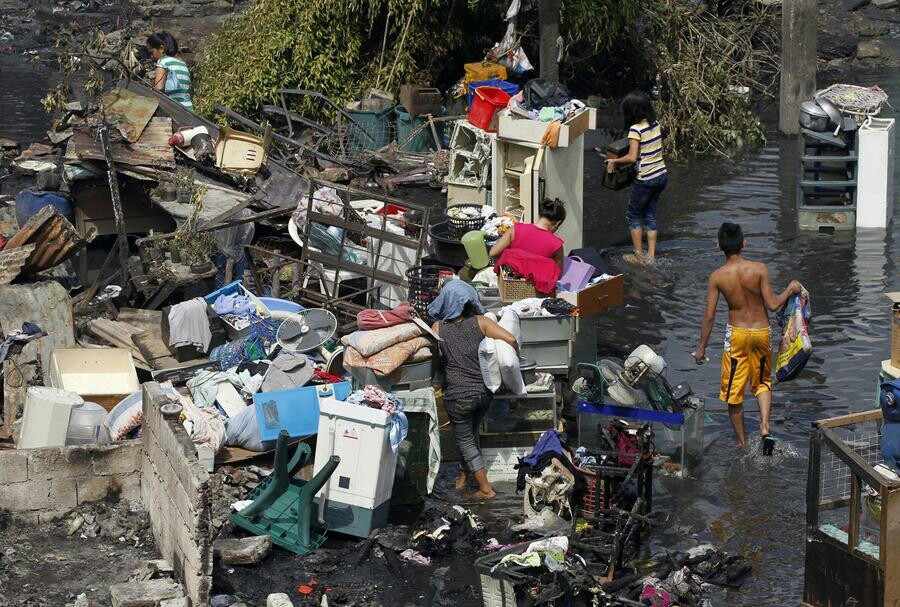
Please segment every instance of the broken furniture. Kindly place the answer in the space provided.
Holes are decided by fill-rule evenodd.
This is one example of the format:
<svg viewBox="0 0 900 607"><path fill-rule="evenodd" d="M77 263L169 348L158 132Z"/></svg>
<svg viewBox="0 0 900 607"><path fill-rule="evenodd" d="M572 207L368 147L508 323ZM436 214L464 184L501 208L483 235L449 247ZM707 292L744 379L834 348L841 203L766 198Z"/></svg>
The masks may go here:
<svg viewBox="0 0 900 607"><path fill-rule="evenodd" d="M455 122L450 142L450 156L447 177L447 207L463 203L490 204L490 189L488 185L491 181L491 161L496 140L496 134L485 131L463 119Z"/></svg>
<svg viewBox="0 0 900 607"><path fill-rule="evenodd" d="M311 450L308 444L299 443L292 458L288 461L288 432L281 431L277 439L273 472L248 494L247 498L254 502L238 512L231 513L229 519L238 526L256 535L269 535L274 543L296 554L305 555L319 547L325 541L326 535L312 532L313 496L331 476L340 463L340 456L332 456L323 464L310 481L303 481L295 476L310 458Z"/></svg>
<svg viewBox="0 0 900 607"><path fill-rule="evenodd" d="M566 204L566 218L556 235L563 239L567 250L576 249L582 247L582 237L584 206L583 178L584 170L584 132L596 128L596 109L584 108L572 115L560 125L557 147L543 146L542 141L550 123L516 117L504 109L499 115L497 136L492 158L492 185L493 207L498 214L516 208L522 211L522 221L533 224L538 218L538 206L542 200L558 198Z"/></svg>

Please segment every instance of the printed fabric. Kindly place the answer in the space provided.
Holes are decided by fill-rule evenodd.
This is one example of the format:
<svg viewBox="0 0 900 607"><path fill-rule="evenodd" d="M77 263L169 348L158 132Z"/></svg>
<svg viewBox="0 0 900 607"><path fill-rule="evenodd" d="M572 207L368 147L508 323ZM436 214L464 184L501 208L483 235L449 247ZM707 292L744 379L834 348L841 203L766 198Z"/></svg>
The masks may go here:
<svg viewBox="0 0 900 607"><path fill-rule="evenodd" d="M666 174L666 168L662 153L662 138L660 124L655 121L651 126L646 120L631 126L629 130L628 138L639 142L638 174L637 179L642 182Z"/></svg>

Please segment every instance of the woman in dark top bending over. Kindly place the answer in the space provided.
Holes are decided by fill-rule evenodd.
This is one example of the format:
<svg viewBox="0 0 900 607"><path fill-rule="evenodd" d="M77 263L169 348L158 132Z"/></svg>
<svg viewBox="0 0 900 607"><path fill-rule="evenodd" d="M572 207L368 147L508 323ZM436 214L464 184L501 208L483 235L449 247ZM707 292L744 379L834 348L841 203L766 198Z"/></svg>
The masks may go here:
<svg viewBox="0 0 900 607"><path fill-rule="evenodd" d="M482 315L484 311L473 288L462 280L454 279L445 284L438 296L429 308L429 314L438 320L432 328L441 338L441 352L444 363L444 405L452 425L453 434L462 460L462 469L456 481L457 490L462 491L473 477L478 484L477 497L491 498L496 495L487 479L484 461L480 449L480 428L482 421L492 402L491 394L485 386L481 371L478 352L481 341L487 336L507 342L518 351L518 345L514 336L496 322Z"/></svg>

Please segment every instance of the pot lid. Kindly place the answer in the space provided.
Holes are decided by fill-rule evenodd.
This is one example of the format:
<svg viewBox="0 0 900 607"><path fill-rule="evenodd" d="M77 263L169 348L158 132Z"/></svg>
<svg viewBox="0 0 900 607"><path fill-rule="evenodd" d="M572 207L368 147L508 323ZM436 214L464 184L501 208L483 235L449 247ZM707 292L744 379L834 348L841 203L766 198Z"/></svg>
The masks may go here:
<svg viewBox="0 0 900 607"><path fill-rule="evenodd" d="M800 110L809 115L816 117L828 118L829 116L823 108L814 100L805 101L800 104Z"/></svg>

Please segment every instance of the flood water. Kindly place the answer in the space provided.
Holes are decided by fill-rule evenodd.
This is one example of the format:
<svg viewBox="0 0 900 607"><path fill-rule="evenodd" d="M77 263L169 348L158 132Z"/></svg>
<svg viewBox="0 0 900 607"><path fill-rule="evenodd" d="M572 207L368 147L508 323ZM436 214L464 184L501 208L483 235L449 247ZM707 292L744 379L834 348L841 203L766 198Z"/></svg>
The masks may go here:
<svg viewBox="0 0 900 607"><path fill-rule="evenodd" d="M796 145L773 134L763 150L733 162L702 158L670 166L669 186L663 195L659 214L661 235L660 260L655 268L633 269L620 262L618 255L627 251L624 218L627 191L613 192L599 188L602 164L595 152L586 152L584 244L610 249L614 265L626 272L625 305L585 321L576 345L575 363L609 356L622 357L639 344L648 343L669 362L669 380L689 381L697 394L707 398L704 463L689 479L657 478L654 505L662 521L655 535L657 544L672 548L712 541L747 557L754 566L753 576L740 591L715 591L714 604L732 606L796 606L802 598L807 438L812 421L872 407L880 361L889 357L889 318L885 292L899 290L900 217L889 230L871 230L830 235L798 231L795 207ZM768 264L775 289L781 291L791 279L799 279L812 294L814 356L800 377L775 389L772 432L780 439L775 458L761 458L751 449L742 454L735 447L725 406L717 400L722 336L728 311L721 302L709 351L712 362L698 368L690 354L696 347L705 302L707 277L724 259L714 250L716 230L724 220L740 222L748 241L746 256ZM18 57L0 57L0 71L7 86L0 90L0 135L25 142L41 139L49 120L37 104L51 82L50 72L30 68ZM512 486L498 485L502 498L478 510L489 518L521 514L521 500L512 495ZM900 100L900 78L872 76L859 79L858 84L879 84L896 100ZM746 403L748 437L757 431L758 416L751 396ZM585 141L587 150L606 142L595 132ZM900 185L900 162L895 173L895 189Z"/></svg>
<svg viewBox="0 0 900 607"><path fill-rule="evenodd" d="M742 590L723 593L715 603L730 606L797 605L802 596L808 434L812 421L873 407L880 362L890 356L890 328L886 292L899 290L900 222L895 218L892 228L826 235L798 230L795 200L798 157L795 143L771 133L769 143L759 152L739 161L693 160L670 167L669 181L660 206L661 253L657 268L634 269L620 263L626 274L625 306L597 315L592 327L579 336L575 357L581 361L606 356L622 356L641 343L649 344L669 362L669 380L687 380L698 395L706 397L708 413L703 467L691 479L657 481L654 508L668 520L662 527L662 543L668 547L712 540L746 556L754 565L754 576ZM716 231L724 220L741 223L748 242L745 256L768 264L775 290L779 291L796 278L811 292L813 358L798 378L775 388L772 433L781 440L775 459L762 459L754 450L743 454L736 448L725 405L718 400L719 366L727 308L721 300L708 354L712 362L698 367L691 356L697 345L705 304L707 277L725 258L714 250ZM599 189L599 162L588 170L593 154L587 153L585 191L587 208L599 210L585 222L585 243L627 252L623 214L628 194ZM900 98L900 78L871 76L854 83L879 85L895 100ZM745 404L748 438L758 431L758 409L750 394ZM895 190L900 182L900 163L895 168ZM897 117L889 108L884 117Z"/></svg>

